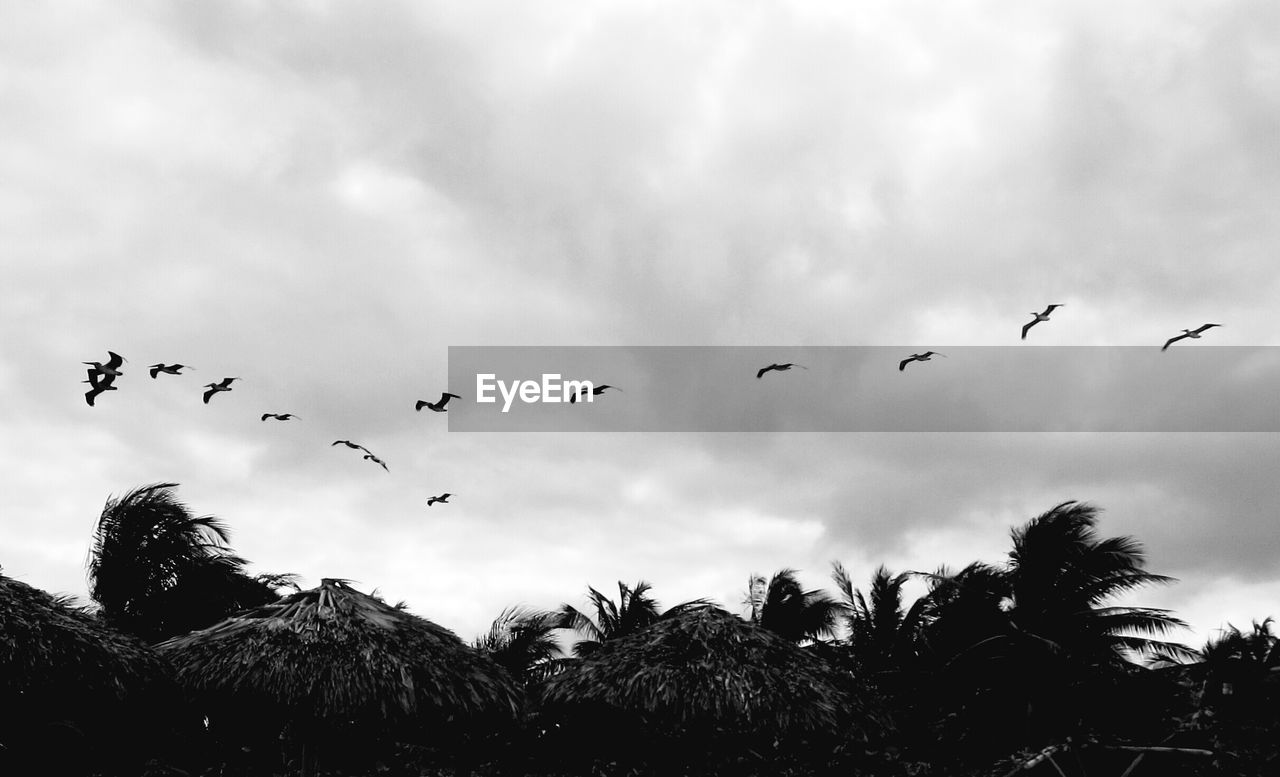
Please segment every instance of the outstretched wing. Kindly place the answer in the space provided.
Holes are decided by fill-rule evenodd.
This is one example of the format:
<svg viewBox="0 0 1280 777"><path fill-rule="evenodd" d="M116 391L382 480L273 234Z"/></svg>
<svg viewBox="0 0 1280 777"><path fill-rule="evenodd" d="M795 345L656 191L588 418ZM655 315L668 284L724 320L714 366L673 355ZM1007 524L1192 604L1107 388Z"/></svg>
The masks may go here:
<svg viewBox="0 0 1280 777"><path fill-rule="evenodd" d="M1026 339L1029 329L1036 325L1039 321L1039 319L1034 319L1022 327L1022 339Z"/></svg>
<svg viewBox="0 0 1280 777"><path fill-rule="evenodd" d="M1189 335L1185 333L1184 334L1177 336L1170 339L1165 343L1161 350L1163 351L1167 350L1170 345L1180 340L1187 338Z"/></svg>
<svg viewBox="0 0 1280 777"><path fill-rule="evenodd" d="M899 371L904 371L907 364L911 362L916 360L914 356L900 361L899 366Z"/></svg>

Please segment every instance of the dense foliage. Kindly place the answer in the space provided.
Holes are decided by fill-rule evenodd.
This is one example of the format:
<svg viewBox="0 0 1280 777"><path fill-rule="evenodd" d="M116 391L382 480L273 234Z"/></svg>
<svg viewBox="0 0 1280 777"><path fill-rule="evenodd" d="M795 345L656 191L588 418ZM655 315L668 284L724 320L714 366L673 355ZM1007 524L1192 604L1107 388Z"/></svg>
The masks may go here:
<svg viewBox="0 0 1280 777"><path fill-rule="evenodd" d="M589 587L589 610L508 608L470 646L428 621L334 580L282 599L276 591L288 578L248 575L216 518L194 516L172 496L173 484L158 484L109 501L98 524L89 564L94 613L0 577L0 688L10 713L0 718L0 759L20 734L96 743L100 757L84 759L85 747L48 747L46 772L71 774L620 775L1041 775L1045 777L1280 774L1280 647L1270 619L1227 630L1196 650L1169 639L1182 624L1167 610L1116 604L1117 598L1174 581L1149 571L1137 540L1100 535L1095 507L1066 501L1012 530L1006 559L929 572L874 570L864 590L838 561L832 570L836 594L805 589L792 569L750 578L749 614L741 618L700 599L662 610L647 583L619 584L617 601ZM140 697L149 699L148 725L132 727L128 758L112 743ZM149 691L175 679L186 698ZM165 642L158 654L122 633ZM37 716L31 694L55 687L65 690L41 697Z"/></svg>

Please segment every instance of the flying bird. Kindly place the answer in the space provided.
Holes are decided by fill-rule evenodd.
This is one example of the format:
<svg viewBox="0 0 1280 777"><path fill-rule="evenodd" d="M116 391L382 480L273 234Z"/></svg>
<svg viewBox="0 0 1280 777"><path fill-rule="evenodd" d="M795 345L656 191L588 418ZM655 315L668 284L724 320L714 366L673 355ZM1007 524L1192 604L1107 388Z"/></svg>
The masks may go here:
<svg viewBox="0 0 1280 777"><path fill-rule="evenodd" d="M353 449L361 450L367 453L371 454L371 451L361 445L348 440L338 440L331 443L331 447L341 444Z"/></svg>
<svg viewBox="0 0 1280 777"><path fill-rule="evenodd" d="M362 457L366 460L370 460L377 464L381 466L384 470L389 471L389 470L385 462L373 454L372 453L368 453Z"/></svg>
<svg viewBox="0 0 1280 777"><path fill-rule="evenodd" d="M96 382L92 380L81 381L83 383L91 383L91 389L85 393L86 403L93 408L97 396L106 391L119 390L107 380Z"/></svg>
<svg viewBox="0 0 1280 777"><path fill-rule="evenodd" d="M109 359L105 364L100 362L81 362L84 364L91 365L94 371L114 377L124 374L118 370L124 361L123 357L113 352L108 351Z"/></svg>
<svg viewBox="0 0 1280 777"><path fill-rule="evenodd" d="M607 384L603 384L597 387L592 387L591 392L592 396L597 396L602 394L607 389L611 388L618 391L622 391L618 387ZM576 394L571 394L569 401L571 403L575 403L579 397L585 395L585 390L581 390Z"/></svg>
<svg viewBox="0 0 1280 777"><path fill-rule="evenodd" d="M789 370L793 367L797 367L808 370L808 368L802 365L793 363L777 364L776 363L760 369L757 373L757 379L761 378L766 373L773 370L781 371L785 371Z"/></svg>
<svg viewBox="0 0 1280 777"><path fill-rule="evenodd" d="M179 364L166 365L161 363L148 366L150 375L154 380L160 372L168 374L175 375L181 375L181 369L195 369L187 365Z"/></svg>
<svg viewBox="0 0 1280 777"><path fill-rule="evenodd" d="M934 356L943 356L945 359L945 355L938 352L928 351L922 354L915 354L903 360L899 364L899 370L904 372L906 365L914 361L918 361L922 362L929 361Z"/></svg>
<svg viewBox="0 0 1280 777"><path fill-rule="evenodd" d="M436 403L432 403L422 400L418 400L415 405L415 410L419 412L424 406L435 412L447 412L446 406L451 398L456 398L461 399L460 395L444 392Z"/></svg>
<svg viewBox="0 0 1280 777"><path fill-rule="evenodd" d="M103 373L93 369L86 370L88 380L82 382L88 383L95 388L99 386L114 388L112 385L116 376L107 373Z"/></svg>
<svg viewBox="0 0 1280 777"><path fill-rule="evenodd" d="M1223 326L1219 324L1207 323L1194 330L1183 329L1183 334L1174 337L1168 340L1161 349L1162 351L1167 350L1170 345L1180 340L1188 338L1195 339L1201 339L1202 333L1210 328Z"/></svg>
<svg viewBox="0 0 1280 777"><path fill-rule="evenodd" d="M286 421L298 418L297 416L289 413L280 414L274 413L265 413L261 416L261 420L265 421L269 418L273 418L280 421Z"/></svg>
<svg viewBox="0 0 1280 777"><path fill-rule="evenodd" d="M1049 304L1042 313L1030 312L1035 317L1032 321L1023 326L1022 331L1022 338L1024 341L1030 328L1043 321L1048 321L1051 313L1058 307L1064 306L1064 304Z"/></svg>
<svg viewBox="0 0 1280 777"><path fill-rule="evenodd" d="M209 389L203 394L203 403L208 404L212 396L219 392L228 391L232 391L231 384L232 382L239 379L238 377L228 377L216 384L212 383L204 386Z"/></svg>
<svg viewBox="0 0 1280 777"><path fill-rule="evenodd" d="M427 506L429 507L438 502L441 503L448 504L448 498L452 496L452 494L447 492L439 496L432 496L427 501Z"/></svg>

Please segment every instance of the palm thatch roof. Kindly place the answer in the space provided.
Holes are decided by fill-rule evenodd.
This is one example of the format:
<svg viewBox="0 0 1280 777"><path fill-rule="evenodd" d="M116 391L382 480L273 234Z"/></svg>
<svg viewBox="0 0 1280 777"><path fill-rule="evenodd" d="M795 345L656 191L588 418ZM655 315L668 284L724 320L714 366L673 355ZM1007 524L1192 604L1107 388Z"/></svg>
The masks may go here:
<svg viewBox="0 0 1280 777"><path fill-rule="evenodd" d="M319 587L293 594L277 602L241 612L213 626L162 642L157 649L175 665L178 683L202 703L248 715L261 705L284 711L291 720L413 723L484 717L512 720L519 711L522 693L501 668L466 645L449 630L353 589L346 581L325 578Z"/></svg>
<svg viewBox="0 0 1280 777"><path fill-rule="evenodd" d="M116 632L98 619L41 590L0 574L0 704L6 713L31 718L50 715L76 720L97 712L117 713L121 704L142 702L149 693L164 686L168 669L164 661L153 651L132 637Z"/></svg>
<svg viewBox="0 0 1280 777"><path fill-rule="evenodd" d="M542 684L542 701L549 711L601 706L636 715L659 727L675 731L716 730L740 733L768 733L770 739L783 736L847 733L847 726L860 722L862 714L851 677L814 654L771 632L715 607L704 607L662 620L633 635L603 642L600 649Z"/></svg>

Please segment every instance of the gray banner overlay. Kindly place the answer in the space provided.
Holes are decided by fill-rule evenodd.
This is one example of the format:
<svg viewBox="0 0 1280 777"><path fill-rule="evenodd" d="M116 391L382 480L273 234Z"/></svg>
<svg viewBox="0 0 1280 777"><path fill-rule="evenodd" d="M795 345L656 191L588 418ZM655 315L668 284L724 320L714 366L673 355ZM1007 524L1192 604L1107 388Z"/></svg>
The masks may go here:
<svg viewBox="0 0 1280 777"><path fill-rule="evenodd" d="M900 367L902 361L931 347L662 346L618 347L449 347L449 390L463 397L448 405L449 431L657 432L1280 432L1280 347L1227 347L1181 342L1162 352L1159 347L1064 347L1042 346L937 347L941 354ZM761 368L788 362L802 366L756 375ZM612 387L595 395L574 381Z"/></svg>

